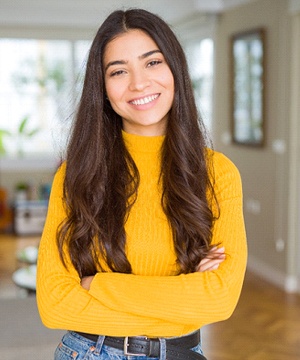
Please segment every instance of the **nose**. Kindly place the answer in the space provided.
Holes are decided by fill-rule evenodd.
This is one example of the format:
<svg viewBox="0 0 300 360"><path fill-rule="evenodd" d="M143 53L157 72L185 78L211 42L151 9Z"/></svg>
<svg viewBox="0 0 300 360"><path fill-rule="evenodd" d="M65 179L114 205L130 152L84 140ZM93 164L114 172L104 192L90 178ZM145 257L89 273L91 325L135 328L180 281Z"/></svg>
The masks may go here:
<svg viewBox="0 0 300 360"><path fill-rule="evenodd" d="M136 70L131 73L130 80L129 89L132 91L142 91L147 87L149 86L151 82L149 78L146 73L142 70Z"/></svg>

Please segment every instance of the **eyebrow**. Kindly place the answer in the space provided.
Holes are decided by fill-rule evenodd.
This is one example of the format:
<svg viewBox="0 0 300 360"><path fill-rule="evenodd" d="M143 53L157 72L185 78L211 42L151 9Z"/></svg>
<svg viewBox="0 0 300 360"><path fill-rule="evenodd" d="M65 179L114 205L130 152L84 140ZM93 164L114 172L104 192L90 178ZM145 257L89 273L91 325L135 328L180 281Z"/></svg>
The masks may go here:
<svg viewBox="0 0 300 360"><path fill-rule="evenodd" d="M122 60L116 60L108 63L105 67L105 73L109 67L115 65L123 65L128 63L128 61ZM155 49L145 53L137 57L141 60L146 58L156 53L162 53L159 49Z"/></svg>

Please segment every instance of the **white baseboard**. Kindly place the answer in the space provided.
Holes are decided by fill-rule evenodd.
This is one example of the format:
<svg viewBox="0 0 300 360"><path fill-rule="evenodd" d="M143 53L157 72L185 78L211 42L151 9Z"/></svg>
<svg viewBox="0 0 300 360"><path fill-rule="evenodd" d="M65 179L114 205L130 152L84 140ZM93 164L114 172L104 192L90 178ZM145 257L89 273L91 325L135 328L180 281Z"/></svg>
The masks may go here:
<svg viewBox="0 0 300 360"><path fill-rule="evenodd" d="M283 290L288 293L300 293L300 285L298 280L296 276L288 275L266 264L262 261L250 255L249 254L247 268L253 273Z"/></svg>

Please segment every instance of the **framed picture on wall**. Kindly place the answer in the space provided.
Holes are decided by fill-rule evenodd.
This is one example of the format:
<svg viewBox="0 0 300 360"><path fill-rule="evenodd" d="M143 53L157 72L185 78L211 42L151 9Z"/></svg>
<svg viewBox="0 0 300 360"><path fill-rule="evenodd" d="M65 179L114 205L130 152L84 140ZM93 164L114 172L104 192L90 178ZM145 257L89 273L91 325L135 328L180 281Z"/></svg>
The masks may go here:
<svg viewBox="0 0 300 360"><path fill-rule="evenodd" d="M265 139L265 38L265 29L259 28L249 31L233 34L231 38L231 113L232 122L231 124L232 132L232 139L233 143L250 146L263 146Z"/></svg>

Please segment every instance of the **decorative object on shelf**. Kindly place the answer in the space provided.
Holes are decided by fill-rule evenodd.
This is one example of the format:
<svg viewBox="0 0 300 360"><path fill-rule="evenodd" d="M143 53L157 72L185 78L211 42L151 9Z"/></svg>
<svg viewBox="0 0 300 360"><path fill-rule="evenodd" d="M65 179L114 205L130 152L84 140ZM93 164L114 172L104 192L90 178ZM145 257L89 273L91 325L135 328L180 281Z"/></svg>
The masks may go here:
<svg viewBox="0 0 300 360"><path fill-rule="evenodd" d="M26 290L28 292L35 292L36 290L36 270L37 266L35 264L25 267L23 267L17 270L13 273L12 278L15 284L21 288Z"/></svg>
<svg viewBox="0 0 300 360"><path fill-rule="evenodd" d="M48 207L48 201L44 201L38 200L40 201L16 201L14 205L14 230L17 235L27 235L40 234L42 233L45 221Z"/></svg>
<svg viewBox="0 0 300 360"><path fill-rule="evenodd" d="M15 201L24 201L28 200L28 191L29 185L25 182L20 182L16 184L15 189Z"/></svg>
<svg viewBox="0 0 300 360"><path fill-rule="evenodd" d="M36 264L37 260L38 252L38 247L36 246L28 246L18 251L16 256L18 261L30 264Z"/></svg>
<svg viewBox="0 0 300 360"><path fill-rule="evenodd" d="M231 107L232 129L232 142L238 144L252 146L263 146L265 139L265 76L266 71L265 62L265 31L262 27L248 31L235 34L231 36Z"/></svg>
<svg viewBox="0 0 300 360"><path fill-rule="evenodd" d="M7 196L7 192L4 188L0 187L0 232L9 230L12 224L12 212L8 205Z"/></svg>
<svg viewBox="0 0 300 360"><path fill-rule="evenodd" d="M51 191L52 183L43 183L45 184L41 184L39 188L39 196L41 200L49 200L50 195Z"/></svg>

